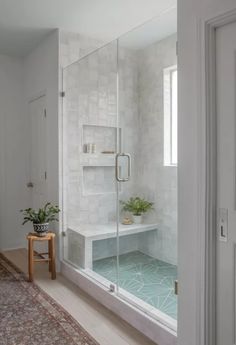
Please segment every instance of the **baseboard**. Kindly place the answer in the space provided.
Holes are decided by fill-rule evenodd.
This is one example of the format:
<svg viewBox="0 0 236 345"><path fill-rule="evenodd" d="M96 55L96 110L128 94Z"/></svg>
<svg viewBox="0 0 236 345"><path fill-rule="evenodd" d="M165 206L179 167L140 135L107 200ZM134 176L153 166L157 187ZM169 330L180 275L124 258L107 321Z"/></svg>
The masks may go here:
<svg viewBox="0 0 236 345"><path fill-rule="evenodd" d="M0 247L0 252L9 251L22 249L26 249L27 250L26 246L20 245L22 246L10 247L3 247L5 248Z"/></svg>

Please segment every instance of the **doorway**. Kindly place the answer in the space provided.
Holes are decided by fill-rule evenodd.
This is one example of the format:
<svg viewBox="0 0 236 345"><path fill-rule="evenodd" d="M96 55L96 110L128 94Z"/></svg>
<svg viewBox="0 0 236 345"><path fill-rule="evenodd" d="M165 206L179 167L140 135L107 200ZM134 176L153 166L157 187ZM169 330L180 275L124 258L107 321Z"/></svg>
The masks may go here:
<svg viewBox="0 0 236 345"><path fill-rule="evenodd" d="M236 62L235 58L236 44L235 36L236 30L236 17L234 13L228 13L213 18L207 22L205 36L207 41L205 58L206 66L206 150L206 218L205 247L201 248L206 252L205 268L206 272L205 291L205 335L207 344L216 345L235 345L235 242L235 227L236 223L235 208L235 150L235 74Z"/></svg>

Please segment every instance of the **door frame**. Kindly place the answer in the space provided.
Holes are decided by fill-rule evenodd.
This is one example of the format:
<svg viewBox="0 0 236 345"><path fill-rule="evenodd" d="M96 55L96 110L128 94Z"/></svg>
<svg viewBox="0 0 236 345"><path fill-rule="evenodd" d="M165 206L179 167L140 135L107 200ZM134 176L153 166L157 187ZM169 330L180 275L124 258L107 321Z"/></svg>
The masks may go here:
<svg viewBox="0 0 236 345"><path fill-rule="evenodd" d="M199 106L201 116L199 126L200 133L203 140L200 146L198 161L202 169L198 183L200 193L199 202L199 231L200 235L198 248L199 248L198 264L199 272L198 276L199 280L198 293L197 297L198 301L197 317L198 323L197 327L199 336L198 343L202 345L215 345L216 341L216 261L217 227L217 207L216 203L217 199L217 132L216 101L216 89L215 85L216 79L216 29L236 21L236 9L203 20L199 20L198 25L198 35L199 63L198 68L201 79L200 84Z"/></svg>

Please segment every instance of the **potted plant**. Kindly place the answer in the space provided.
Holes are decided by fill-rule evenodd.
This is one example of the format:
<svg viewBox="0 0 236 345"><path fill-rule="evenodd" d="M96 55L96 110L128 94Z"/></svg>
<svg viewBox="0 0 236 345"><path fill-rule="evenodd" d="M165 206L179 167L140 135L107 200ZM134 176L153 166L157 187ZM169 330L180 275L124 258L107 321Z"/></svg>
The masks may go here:
<svg viewBox="0 0 236 345"><path fill-rule="evenodd" d="M121 201L121 203L123 206L123 208L121 208L125 211L131 212L133 216L134 223L138 224L142 223L142 215L152 209L153 209L153 205L154 203L148 201L143 198L137 197L131 197L130 199L125 202L126 201Z"/></svg>
<svg viewBox="0 0 236 345"><path fill-rule="evenodd" d="M33 224L34 230L37 234L39 236L45 236L48 231L49 227L49 222L53 221L57 221L59 220L55 217L60 211L58 207L59 206L54 206L53 206L50 202L46 203L44 207L37 210L31 209L33 208L29 208L19 211L23 213L24 219L22 225L26 224L28 222L32 222Z"/></svg>

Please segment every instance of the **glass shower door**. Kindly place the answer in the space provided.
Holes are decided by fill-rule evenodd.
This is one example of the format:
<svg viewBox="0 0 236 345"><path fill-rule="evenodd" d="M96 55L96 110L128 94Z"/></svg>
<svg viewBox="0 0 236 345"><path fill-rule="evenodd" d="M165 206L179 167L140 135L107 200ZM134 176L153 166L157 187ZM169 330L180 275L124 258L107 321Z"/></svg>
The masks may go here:
<svg viewBox="0 0 236 345"><path fill-rule="evenodd" d="M115 41L91 53L64 69L63 74L63 80L65 95L63 99L63 171L64 187L63 191L64 209L64 222L63 226L64 234L64 257L69 263L82 270L101 283L113 289L117 281L117 183L115 177L115 156L120 150L119 146L121 132L117 127L117 42ZM107 257L111 259L109 263L104 261Z"/></svg>
<svg viewBox="0 0 236 345"><path fill-rule="evenodd" d="M118 73L119 77L118 90L118 126L122 131L121 153L118 157L120 168L117 168L117 175L123 169L119 183L121 187L118 192L118 294L123 298L174 329L176 329L177 311L177 297L175 293L175 286L177 279L177 154L177 126L177 86L176 33L161 40L155 36L153 29L157 24L151 22L119 38L118 43ZM175 159L166 161L167 156ZM147 34L150 28L150 35Z"/></svg>

